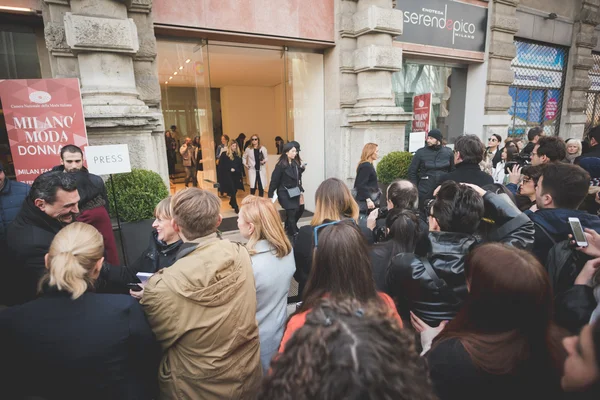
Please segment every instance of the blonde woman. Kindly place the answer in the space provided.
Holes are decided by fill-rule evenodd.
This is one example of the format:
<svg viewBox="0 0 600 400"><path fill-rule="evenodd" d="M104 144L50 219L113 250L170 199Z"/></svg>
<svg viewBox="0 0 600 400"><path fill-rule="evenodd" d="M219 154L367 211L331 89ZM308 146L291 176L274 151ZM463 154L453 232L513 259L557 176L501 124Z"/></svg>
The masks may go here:
<svg viewBox="0 0 600 400"><path fill-rule="evenodd" d="M357 167L357 173L354 185L355 197L360 209L360 214L367 214L369 210L372 210L378 206L379 200L381 193L378 186L377 174L372 162L378 159L378 145L374 143L367 143L363 148L360 160Z"/></svg>
<svg viewBox="0 0 600 400"><path fill-rule="evenodd" d="M243 170L241 154L239 149L238 144L234 139L228 142L227 150L222 152L219 159L219 167L221 177L220 186L220 190L230 196L230 206L232 207L236 214L239 213L239 209L236 198L237 190L244 190L242 179L242 172Z"/></svg>
<svg viewBox="0 0 600 400"><path fill-rule="evenodd" d="M274 205L269 199L249 196L243 200L238 219L238 227L242 236L249 240L246 247L251 255L257 300L256 318L258 323L260 343L260 355L263 371L268 371L271 359L277 352L284 331L287 314L287 297L292 277L296 268L292 248L283 228L281 219Z"/></svg>
<svg viewBox="0 0 600 400"><path fill-rule="evenodd" d="M149 325L138 302L128 295L95 294L92 289L103 264L103 240L101 234L90 225L74 221L56 234L45 257L47 274L40 283L43 293L38 299L0 312L0 352L3 364L11 368L4 368L2 391L4 398L40 397L50 399L148 399L154 396L160 353Z"/></svg>
<svg viewBox="0 0 600 400"><path fill-rule="evenodd" d="M330 222L350 219L357 223L359 216L359 208L350 191L344 182L336 178L329 178L320 184L315 194L315 208L314 215L309 225L301 227L298 235L294 244L294 254L296 265L296 270L295 277L299 285L299 295L301 295L308 278L312 265L314 245L314 232L321 226ZM368 244L373 244L373 233L365 226L360 226L361 231Z"/></svg>
<svg viewBox="0 0 600 400"><path fill-rule="evenodd" d="M574 164L576 158L582 155L582 145L581 140L572 138L566 141L566 159L569 163Z"/></svg>

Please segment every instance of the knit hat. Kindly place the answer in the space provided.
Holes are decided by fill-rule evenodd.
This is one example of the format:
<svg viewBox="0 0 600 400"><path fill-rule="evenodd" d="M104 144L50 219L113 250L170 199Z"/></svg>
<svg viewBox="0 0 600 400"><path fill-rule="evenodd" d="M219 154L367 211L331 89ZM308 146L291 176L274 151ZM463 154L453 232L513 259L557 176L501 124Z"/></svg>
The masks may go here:
<svg viewBox="0 0 600 400"><path fill-rule="evenodd" d="M436 139L441 143L443 139L442 134L438 129L433 129L429 131L428 136Z"/></svg>

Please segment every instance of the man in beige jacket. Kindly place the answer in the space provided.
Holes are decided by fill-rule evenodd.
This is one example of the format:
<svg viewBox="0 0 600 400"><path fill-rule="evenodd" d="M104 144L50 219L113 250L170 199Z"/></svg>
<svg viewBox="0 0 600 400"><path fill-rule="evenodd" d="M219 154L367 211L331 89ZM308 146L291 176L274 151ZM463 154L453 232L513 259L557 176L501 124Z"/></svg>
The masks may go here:
<svg viewBox="0 0 600 400"><path fill-rule="evenodd" d="M249 399L255 397L262 377L256 310L256 295L250 255L243 246L219 238L216 232L223 218L219 215L221 202L215 195L197 188L191 188L178 192L172 199L172 224L184 242L177 256L177 260L171 267L161 270L151 277L145 286L141 302L153 330L164 351L158 376L160 387L160 399Z"/></svg>

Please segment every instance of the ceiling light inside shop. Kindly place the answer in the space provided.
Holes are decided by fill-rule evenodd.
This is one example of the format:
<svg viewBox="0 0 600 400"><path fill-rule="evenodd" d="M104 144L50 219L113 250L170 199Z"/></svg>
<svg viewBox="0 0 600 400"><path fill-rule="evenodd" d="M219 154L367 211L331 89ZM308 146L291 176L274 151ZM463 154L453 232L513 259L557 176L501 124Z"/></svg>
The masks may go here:
<svg viewBox="0 0 600 400"><path fill-rule="evenodd" d="M172 80L173 78L173 76L171 76L170 75L169 80Z"/></svg>
<svg viewBox="0 0 600 400"><path fill-rule="evenodd" d="M184 62L187 63L188 63L192 60L188 59Z"/></svg>
<svg viewBox="0 0 600 400"><path fill-rule="evenodd" d="M179 70L183 70L183 66L181 66L180 65Z"/></svg>
<svg viewBox="0 0 600 400"><path fill-rule="evenodd" d="M168 84L168 81L165 81L165 84Z"/></svg>
<svg viewBox="0 0 600 400"><path fill-rule="evenodd" d="M26 13L35 13L35 10L30 8L19 7L5 6L0 6L0 10L5 11L28 12Z"/></svg>
<svg viewBox="0 0 600 400"><path fill-rule="evenodd" d="M176 70L173 75L177 75L178 73Z"/></svg>

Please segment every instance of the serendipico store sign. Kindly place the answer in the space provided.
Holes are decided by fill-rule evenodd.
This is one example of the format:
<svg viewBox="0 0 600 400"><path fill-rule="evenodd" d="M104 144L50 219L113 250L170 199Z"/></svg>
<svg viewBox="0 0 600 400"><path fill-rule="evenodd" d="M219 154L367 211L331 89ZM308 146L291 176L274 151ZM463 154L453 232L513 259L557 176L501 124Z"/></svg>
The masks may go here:
<svg viewBox="0 0 600 400"><path fill-rule="evenodd" d="M396 2L396 8L403 12L403 34L394 38L400 42L411 43L478 52L484 52L487 26L487 15L488 11L486 7L446 0L404 0Z"/></svg>

